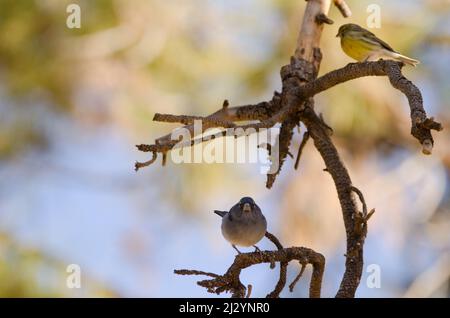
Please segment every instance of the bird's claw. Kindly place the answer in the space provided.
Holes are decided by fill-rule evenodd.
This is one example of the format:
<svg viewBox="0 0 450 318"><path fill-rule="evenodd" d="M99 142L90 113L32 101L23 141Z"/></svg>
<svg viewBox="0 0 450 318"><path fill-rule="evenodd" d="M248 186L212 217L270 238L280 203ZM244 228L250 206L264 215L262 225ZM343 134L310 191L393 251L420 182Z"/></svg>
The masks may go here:
<svg viewBox="0 0 450 318"><path fill-rule="evenodd" d="M238 256L240 254L242 254L237 248L236 246L232 244L232 247L238 252Z"/></svg>

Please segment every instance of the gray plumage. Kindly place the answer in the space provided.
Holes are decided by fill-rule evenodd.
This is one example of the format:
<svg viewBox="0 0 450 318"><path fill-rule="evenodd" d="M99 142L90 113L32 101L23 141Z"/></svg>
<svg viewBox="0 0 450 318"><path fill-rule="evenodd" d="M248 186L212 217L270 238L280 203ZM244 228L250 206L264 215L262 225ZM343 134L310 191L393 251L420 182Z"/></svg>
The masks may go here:
<svg viewBox="0 0 450 318"><path fill-rule="evenodd" d="M240 252L235 246L235 245L248 247L253 245L258 251L259 249L254 245L257 243L264 237L267 229L267 222L259 207L251 197L244 197L236 204L231 208L229 212L215 210L214 212L223 218L221 228L224 238L231 243L234 248L240 253Z"/></svg>

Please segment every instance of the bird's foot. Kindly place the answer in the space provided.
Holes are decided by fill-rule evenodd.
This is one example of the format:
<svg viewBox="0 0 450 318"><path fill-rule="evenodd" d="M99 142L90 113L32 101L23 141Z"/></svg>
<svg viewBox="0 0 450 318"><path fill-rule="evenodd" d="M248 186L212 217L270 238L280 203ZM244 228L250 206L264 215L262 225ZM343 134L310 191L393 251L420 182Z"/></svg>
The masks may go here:
<svg viewBox="0 0 450 318"><path fill-rule="evenodd" d="M257 252L262 253L262 251L255 245L252 246L255 247L255 251L253 252Z"/></svg>
<svg viewBox="0 0 450 318"><path fill-rule="evenodd" d="M236 246L232 244L232 247L239 253L237 254L242 254L237 248Z"/></svg>

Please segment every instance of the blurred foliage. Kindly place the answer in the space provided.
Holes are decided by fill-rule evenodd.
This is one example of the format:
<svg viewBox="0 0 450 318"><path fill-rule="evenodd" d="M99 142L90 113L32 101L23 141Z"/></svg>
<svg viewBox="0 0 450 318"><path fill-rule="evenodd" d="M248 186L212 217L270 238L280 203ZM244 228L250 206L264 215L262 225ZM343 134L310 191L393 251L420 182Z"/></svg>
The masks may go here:
<svg viewBox="0 0 450 318"><path fill-rule="evenodd" d="M77 293L78 289L70 289L65 286L68 275L66 272L66 265L42 253L42 251L30 248L31 247L24 248L19 244L11 239L7 234L0 232L0 298L7 297L68 297L88 295L92 297L111 297L117 295L103 286L90 279L86 286L83 286L83 293ZM85 280L86 276L82 274L82 285Z"/></svg>
<svg viewBox="0 0 450 318"><path fill-rule="evenodd" d="M28 96L33 93L59 111L82 112L84 120L113 120L142 129L161 132L165 127L148 127L153 111L205 113L216 109L225 97L236 103L251 102L270 97L280 66L287 63L295 45L296 33L303 11L297 1L267 0L261 7L250 2L241 5L250 11L239 11L212 1L173 1L166 3L158 0L129 2L122 0L79 1L82 12L82 29L65 28L66 6L73 1L54 1L5 0L0 3L0 75L9 96ZM401 136L396 125L400 97L382 80L376 84L368 79L342 86L341 90L332 90L323 97L323 104L334 104L324 110L332 125L349 145L355 144L363 136L372 143L378 141L385 143L389 136ZM440 19L449 13L444 1L416 3L409 11L410 20L398 20L392 11L383 11L383 28L375 31L400 51L415 57L423 48L419 43L430 34ZM330 13L336 24L325 29L322 50L324 54L322 70L327 71L343 65L350 60L340 50L338 42L334 37L335 29L346 21L333 8ZM352 20L361 24L365 22L367 1L348 1L354 12ZM12 153L19 143L6 144L10 138L5 130L17 130L13 125L3 129L0 140L0 153ZM23 143L34 144L46 136L35 137L39 131L24 134ZM253 13L267 16L265 25L254 20L252 10L261 10ZM398 144L404 140L390 140L386 144ZM427 66L424 62L418 72L426 72ZM412 24L411 20L421 20L421 24ZM441 93L445 95L448 90L442 88ZM29 104L21 107L34 107Z"/></svg>
<svg viewBox="0 0 450 318"><path fill-rule="evenodd" d="M9 93L16 95L23 95L41 89L50 93L54 106L58 108L62 107L67 108L72 104L71 95L76 84L71 76L71 64L62 59L60 48L62 39L70 34L79 35L94 32L111 26L114 20L111 1L99 0L89 2L89 13L84 20L83 28L70 30L64 27L66 19L65 8L72 1L50 1L6 0L0 2L0 66L3 77L7 79L4 84L8 85ZM87 5L88 1L83 2Z"/></svg>

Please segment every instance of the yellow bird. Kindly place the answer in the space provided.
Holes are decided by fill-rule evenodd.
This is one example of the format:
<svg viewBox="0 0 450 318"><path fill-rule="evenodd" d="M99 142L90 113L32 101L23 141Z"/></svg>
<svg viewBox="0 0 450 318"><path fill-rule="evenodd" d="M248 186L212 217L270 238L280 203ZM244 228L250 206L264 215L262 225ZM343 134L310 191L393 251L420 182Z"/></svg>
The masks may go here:
<svg viewBox="0 0 450 318"><path fill-rule="evenodd" d="M377 37L372 33L356 24L350 24L345 24L340 27L337 35L335 36L341 38L341 46L343 50L347 55L356 60L361 62L364 61L376 61L380 59L390 59L402 62L414 66L420 63L419 61L400 54L393 49L388 44Z"/></svg>

